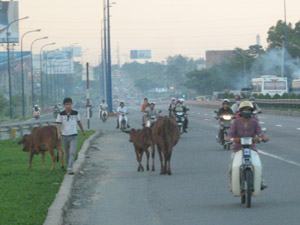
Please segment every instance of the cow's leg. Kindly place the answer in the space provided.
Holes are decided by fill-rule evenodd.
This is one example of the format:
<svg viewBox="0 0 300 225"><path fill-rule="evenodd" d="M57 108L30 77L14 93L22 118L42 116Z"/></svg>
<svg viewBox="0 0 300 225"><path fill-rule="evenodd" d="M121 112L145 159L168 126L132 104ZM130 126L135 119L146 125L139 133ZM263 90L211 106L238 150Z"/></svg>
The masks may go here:
<svg viewBox="0 0 300 225"><path fill-rule="evenodd" d="M63 149L61 145L62 144L58 144L57 146L57 150L59 155L59 159L61 163L61 168L64 169L64 154Z"/></svg>
<svg viewBox="0 0 300 225"><path fill-rule="evenodd" d="M162 151L160 146L158 144L157 149L158 147L158 152L161 165L161 170L160 174L164 174L164 163Z"/></svg>
<svg viewBox="0 0 300 225"><path fill-rule="evenodd" d="M149 163L150 155L149 148L146 148L145 151L147 159L147 166L146 164L147 168L146 168L148 172L150 170Z"/></svg>
<svg viewBox="0 0 300 225"><path fill-rule="evenodd" d="M172 151L169 151L167 161L168 162L167 165L167 171L168 175L172 175L171 170L171 161Z"/></svg>
<svg viewBox="0 0 300 225"><path fill-rule="evenodd" d="M152 154L152 171L155 171L155 145L153 145L151 146Z"/></svg>
<svg viewBox="0 0 300 225"><path fill-rule="evenodd" d="M51 158L52 161L51 170L54 170L56 162L56 158L54 153L54 149L52 148L50 148L49 151Z"/></svg>
<svg viewBox="0 0 300 225"><path fill-rule="evenodd" d="M140 148L139 159L139 166L142 172L144 171L144 166L143 168L142 162L143 152L145 152L141 149Z"/></svg>
<svg viewBox="0 0 300 225"><path fill-rule="evenodd" d="M30 152L29 155L30 153L29 158L29 169L33 168L32 167L32 162L34 154L33 150L32 152L31 150Z"/></svg>
<svg viewBox="0 0 300 225"><path fill-rule="evenodd" d="M166 151L163 153L164 159L164 174L167 174L168 172L168 161L169 163L168 157L168 153Z"/></svg>
<svg viewBox="0 0 300 225"><path fill-rule="evenodd" d="M139 149L136 148L135 151L136 155L136 159L138 163L138 167L137 171L139 172L141 168L140 169L139 156Z"/></svg>

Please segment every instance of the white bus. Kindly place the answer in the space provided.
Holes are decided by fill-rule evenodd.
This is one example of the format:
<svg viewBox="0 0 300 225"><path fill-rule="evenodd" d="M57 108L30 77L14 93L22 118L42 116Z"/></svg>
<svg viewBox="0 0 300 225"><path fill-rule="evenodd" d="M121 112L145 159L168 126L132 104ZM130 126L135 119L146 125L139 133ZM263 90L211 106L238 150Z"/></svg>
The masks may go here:
<svg viewBox="0 0 300 225"><path fill-rule="evenodd" d="M294 79L292 82L292 91L297 94L299 94L300 92L300 79Z"/></svg>
<svg viewBox="0 0 300 225"><path fill-rule="evenodd" d="M253 78L252 81L252 86L253 90L252 91L253 94L261 94L265 95L268 94L271 96L273 96L277 94L279 95L283 95L284 93L288 93L288 85L287 78L285 77L280 77L273 75L264 75L258 78Z"/></svg>

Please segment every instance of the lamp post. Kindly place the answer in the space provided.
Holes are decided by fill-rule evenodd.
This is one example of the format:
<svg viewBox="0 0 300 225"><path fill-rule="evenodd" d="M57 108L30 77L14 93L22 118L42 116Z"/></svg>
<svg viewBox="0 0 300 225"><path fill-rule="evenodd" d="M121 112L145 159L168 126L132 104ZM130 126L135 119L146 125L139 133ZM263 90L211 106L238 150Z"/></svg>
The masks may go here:
<svg viewBox="0 0 300 225"><path fill-rule="evenodd" d="M9 92L9 106L10 118L13 118L12 99L12 83L11 76L10 59L10 42L9 37L10 33L9 30L12 24L13 24L19 21L24 20L30 18L28 16L14 20L7 25L4 30L6 30L6 34L7 48L7 70L8 74Z"/></svg>
<svg viewBox="0 0 300 225"><path fill-rule="evenodd" d="M106 83L107 87L106 92L108 108L111 113L113 109L112 102L112 77L111 58L111 40L110 21L110 10L111 4L115 4L115 2L111 3L110 4L110 0L107 0L106 9L107 7L106 23L107 21L107 70Z"/></svg>
<svg viewBox="0 0 300 225"><path fill-rule="evenodd" d="M42 56L44 48L48 47L49 46L55 45L57 43L53 42L51 43L50 43L43 45L40 49L40 74L41 88L40 86L41 90L41 106L43 110L44 106L44 92L43 88L44 90L43 74L43 58Z"/></svg>
<svg viewBox="0 0 300 225"><path fill-rule="evenodd" d="M23 41L25 37L26 36L31 33L38 32L42 31L40 30L42 29L37 29L35 30L31 30L24 33L21 38L21 69L22 85L22 116L24 120L26 115L26 110L25 106L26 108L25 99L25 82L24 71L23 48Z"/></svg>
<svg viewBox="0 0 300 225"><path fill-rule="evenodd" d="M35 43L41 40L44 40L49 38L46 36L44 37L38 38L32 41L31 46L30 50L31 48L31 90L32 106L33 106L35 101L34 90L34 80L33 65L33 47Z"/></svg>

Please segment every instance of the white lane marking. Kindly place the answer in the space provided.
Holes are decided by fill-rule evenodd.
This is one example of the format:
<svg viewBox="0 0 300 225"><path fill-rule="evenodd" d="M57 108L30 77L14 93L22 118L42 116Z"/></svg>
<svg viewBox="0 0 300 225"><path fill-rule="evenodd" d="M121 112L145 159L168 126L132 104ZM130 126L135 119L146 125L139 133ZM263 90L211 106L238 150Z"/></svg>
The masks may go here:
<svg viewBox="0 0 300 225"><path fill-rule="evenodd" d="M283 126L279 124L277 125L275 126L277 127L281 127Z"/></svg>
<svg viewBox="0 0 300 225"><path fill-rule="evenodd" d="M266 123L262 121L258 122L261 124L265 124Z"/></svg>
<svg viewBox="0 0 300 225"><path fill-rule="evenodd" d="M297 128L297 130L300 130L300 128Z"/></svg>
<svg viewBox="0 0 300 225"><path fill-rule="evenodd" d="M262 151L263 150L258 150L260 154L276 159L287 163L293 165L300 167L300 163L290 160L284 158L270 153Z"/></svg>

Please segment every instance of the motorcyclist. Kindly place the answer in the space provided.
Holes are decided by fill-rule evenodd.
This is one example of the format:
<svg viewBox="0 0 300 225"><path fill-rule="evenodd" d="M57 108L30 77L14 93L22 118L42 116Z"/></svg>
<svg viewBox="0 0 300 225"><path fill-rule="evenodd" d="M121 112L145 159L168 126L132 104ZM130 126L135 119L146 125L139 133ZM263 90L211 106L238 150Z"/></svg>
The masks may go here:
<svg viewBox="0 0 300 225"><path fill-rule="evenodd" d="M177 103L176 98L172 98L171 101L170 105L169 106L169 115L170 117L174 115L174 110L176 106Z"/></svg>
<svg viewBox="0 0 300 225"><path fill-rule="evenodd" d="M60 109L58 105L56 104L53 108L53 112L54 118L57 118L57 116L60 112Z"/></svg>
<svg viewBox="0 0 300 225"><path fill-rule="evenodd" d="M253 112L254 108L252 103L249 101L242 101L239 108L239 112L240 117L237 117L233 122L230 129L229 135L231 138L233 142L233 151L236 152L240 150L242 146L239 142L241 137L252 137L256 139L256 140L267 141L268 139L262 132L260 125L257 119L253 116ZM255 145L252 145L253 149L256 150Z"/></svg>
<svg viewBox="0 0 300 225"><path fill-rule="evenodd" d="M231 108L233 112L233 113L237 113L239 111L239 107L241 99L240 95L236 95L235 98L235 102L231 107Z"/></svg>
<svg viewBox="0 0 300 225"><path fill-rule="evenodd" d="M100 102L99 110L99 114L101 119L102 119L102 112L107 112L108 106L106 102L104 101L106 100L102 100L101 104Z"/></svg>
<svg viewBox="0 0 300 225"><path fill-rule="evenodd" d="M155 120L156 120L159 115L161 111L159 110L157 110L155 109L156 103L152 102L150 104L149 110L148 110L145 112L145 116L146 120L150 120L149 119L151 120L154 116Z"/></svg>
<svg viewBox="0 0 300 225"><path fill-rule="evenodd" d="M143 112L144 113L150 105L148 98L144 98L143 104L142 104L141 108L141 112Z"/></svg>
<svg viewBox="0 0 300 225"><path fill-rule="evenodd" d="M257 142L263 141L265 142L269 140L267 136L263 133L259 123L257 119L253 116L253 112L254 108L252 103L249 101L244 101L240 103L239 110L240 117L236 118L233 122L230 129L229 134L230 139L233 143L233 152L235 153L241 150L242 149L242 145L240 143L240 138L243 137L252 137ZM256 150L255 142L252 146L252 149L256 151ZM265 189L267 186L264 184L262 184L262 189Z"/></svg>
<svg viewBox="0 0 300 225"><path fill-rule="evenodd" d="M188 113L189 109L184 103L184 99L178 99L178 100L174 109L174 114L176 115L177 112L183 112L185 117L184 123L183 126L183 130L186 134L187 133L188 125L189 120L188 122L187 111Z"/></svg>
<svg viewBox="0 0 300 225"><path fill-rule="evenodd" d="M222 107L218 110L217 115L218 117L224 114L228 114L233 115L234 113L232 109L230 107L230 101L228 99L224 99L222 102Z"/></svg>
<svg viewBox="0 0 300 225"><path fill-rule="evenodd" d="M232 110L230 107L230 101L228 99L224 99L222 102L222 107L218 110L217 114L217 118L221 123L220 118L223 115L234 115L233 111ZM218 133L218 139L220 142L224 140L224 134L223 130L224 131L222 126L221 125Z"/></svg>
<svg viewBox="0 0 300 225"><path fill-rule="evenodd" d="M37 118L36 119L40 117L40 107L36 104L35 106L34 104L33 111L33 117Z"/></svg>
<svg viewBox="0 0 300 225"><path fill-rule="evenodd" d="M144 98L144 99L143 103L141 107L141 111L143 114L142 121L142 125L145 126L145 123L146 119L145 115L149 109L150 105L148 98Z"/></svg>
<svg viewBox="0 0 300 225"><path fill-rule="evenodd" d="M253 112L256 114L260 113L263 111L261 109L256 102L256 100L254 96L251 96L249 99L250 102L251 100L251 104L252 102L254 108Z"/></svg>
<svg viewBox="0 0 300 225"><path fill-rule="evenodd" d="M117 127L115 128L119 129L120 127L120 117L122 114L126 114L124 115L128 114L128 112L127 107L126 107L124 102L122 101L121 101L118 108L117 109ZM127 128L131 127L129 125L128 119L127 121Z"/></svg>

